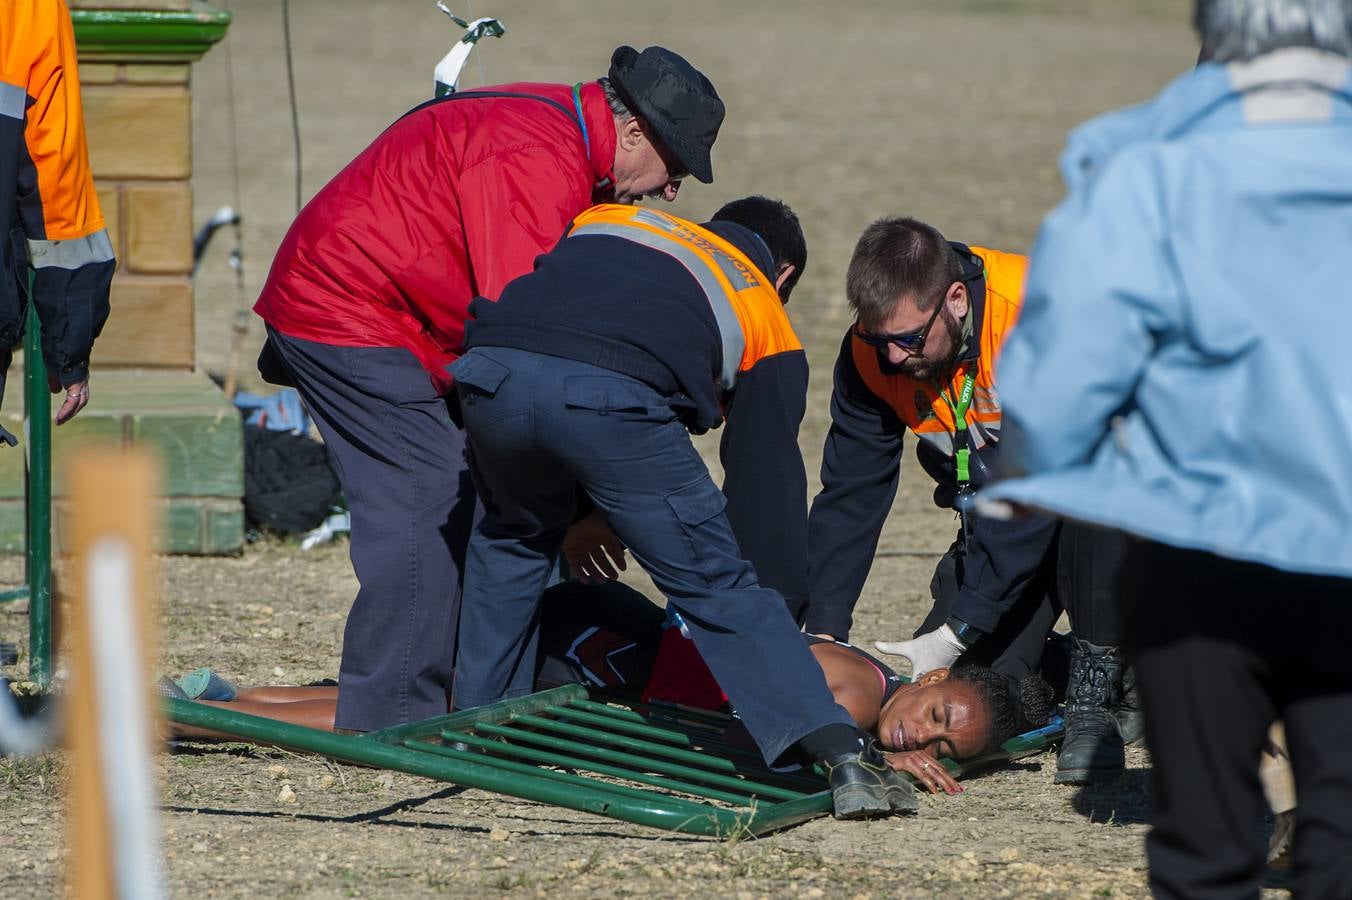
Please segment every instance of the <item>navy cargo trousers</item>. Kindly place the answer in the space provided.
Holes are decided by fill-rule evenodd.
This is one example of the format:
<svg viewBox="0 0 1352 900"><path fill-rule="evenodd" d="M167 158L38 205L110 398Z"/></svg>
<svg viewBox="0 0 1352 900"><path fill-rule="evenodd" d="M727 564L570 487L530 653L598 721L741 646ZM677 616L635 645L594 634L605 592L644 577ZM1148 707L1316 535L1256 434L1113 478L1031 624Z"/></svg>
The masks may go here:
<svg viewBox="0 0 1352 900"><path fill-rule="evenodd" d="M468 473L463 432L451 421L446 397L439 395L418 360L404 348L341 347L289 337L269 328L270 342L317 422L352 514L350 557L360 587L346 622L340 669L336 727L364 732L445 714L453 670L463 560L476 509L472 482Z"/></svg>
<svg viewBox="0 0 1352 900"><path fill-rule="evenodd" d="M666 398L643 382L589 364L514 349L475 348L452 365L470 443L471 464L486 513L473 533L467 557L454 700L457 710L530 693L538 648L541 598L575 508L577 485L587 491L614 531L689 625L695 644L768 761L775 761L801 737L831 723L852 724L848 713L834 702L822 673L779 594L757 583L753 567L743 557L724 512L725 500Z"/></svg>

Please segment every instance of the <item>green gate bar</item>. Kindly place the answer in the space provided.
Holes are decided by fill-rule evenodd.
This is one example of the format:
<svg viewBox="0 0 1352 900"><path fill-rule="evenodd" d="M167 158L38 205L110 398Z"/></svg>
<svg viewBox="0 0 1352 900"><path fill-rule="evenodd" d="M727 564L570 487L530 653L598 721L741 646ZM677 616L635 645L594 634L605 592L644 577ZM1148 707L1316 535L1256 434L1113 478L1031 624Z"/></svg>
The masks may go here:
<svg viewBox="0 0 1352 900"><path fill-rule="evenodd" d="M45 690L50 684L52 669L52 582L51 559L52 527L51 470L51 441L52 437L51 400L41 348L40 321L31 300L28 306L24 346L24 370L26 469L26 576L30 609L30 679ZM30 269L30 293L33 275Z"/></svg>
<svg viewBox="0 0 1352 900"><path fill-rule="evenodd" d="M732 717L723 714L603 697L592 699L583 685L567 685L523 697L358 736L332 734L187 701L166 700L170 720L300 751L315 752L339 761L390 769L658 828L726 839L764 834L831 812L831 796L824 777L812 770L773 772L757 756L723 738ZM955 776L1049 748L1063 733L1059 717L1047 726L1006 741L998 751L964 763L940 760Z"/></svg>

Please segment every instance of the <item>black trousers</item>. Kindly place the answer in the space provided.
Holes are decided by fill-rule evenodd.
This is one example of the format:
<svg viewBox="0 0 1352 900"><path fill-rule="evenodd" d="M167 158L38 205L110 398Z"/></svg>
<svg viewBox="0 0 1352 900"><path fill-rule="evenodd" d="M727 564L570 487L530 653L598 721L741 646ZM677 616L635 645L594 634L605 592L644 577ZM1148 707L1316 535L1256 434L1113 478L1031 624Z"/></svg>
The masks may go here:
<svg viewBox="0 0 1352 900"><path fill-rule="evenodd" d="M1065 655L1058 646L1048 646L1047 638L1062 612L1067 611L1076 636L1098 645L1117 646L1122 636L1116 591L1116 574L1125 553L1128 539L1120 532L1093 528L1075 523L1061 524L1059 535L1037 575L1001 619L996 631L979 639L960 659L958 664L979 664L1016 678L1039 672L1062 694L1066 682ZM935 630L947 620L961 583L962 547L960 537L937 565L931 585L934 605L916 635Z"/></svg>
<svg viewBox="0 0 1352 900"><path fill-rule="evenodd" d="M1154 826L1146 842L1152 889L1157 898L1257 898L1266 854L1261 829L1265 806L1257 770L1269 723L1283 718L1299 799L1293 843L1293 893L1300 898L1352 898L1352 656L1346 647L1352 630L1352 580L1303 575L1141 541L1130 546L1119 581L1125 603L1127 652L1135 666L1153 759Z"/></svg>

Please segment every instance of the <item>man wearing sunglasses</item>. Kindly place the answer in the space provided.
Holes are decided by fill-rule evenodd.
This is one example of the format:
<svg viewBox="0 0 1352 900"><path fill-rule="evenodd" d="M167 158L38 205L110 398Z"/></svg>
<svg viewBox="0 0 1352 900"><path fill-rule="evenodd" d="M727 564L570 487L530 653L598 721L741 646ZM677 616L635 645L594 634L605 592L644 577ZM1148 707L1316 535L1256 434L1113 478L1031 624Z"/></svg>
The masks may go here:
<svg viewBox="0 0 1352 900"><path fill-rule="evenodd" d="M1124 737L1139 736L1139 717L1121 703L1123 672L1110 587L1121 538L1039 517L1003 522L974 515L970 498L997 471L1002 411L993 381L996 358L1021 309L1026 257L947 241L934 227L910 218L886 218L872 224L857 243L847 275L847 296L857 318L843 341L835 369L830 428L824 451L821 492L814 500L809 521L809 605L804 626L812 633L844 641L896 492L905 431L917 436L917 460L936 483L935 504L956 510L960 523L958 537L939 563L931 587L935 605L911 641L877 643L880 650L909 658L915 676L959 661L985 664L1015 678L1043 669L1049 636L1062 610L1068 611L1076 634L1067 689L1068 732L1058 764L1057 782L1081 784L1118 777L1124 766ZM1063 653L1047 665L1067 664Z"/></svg>

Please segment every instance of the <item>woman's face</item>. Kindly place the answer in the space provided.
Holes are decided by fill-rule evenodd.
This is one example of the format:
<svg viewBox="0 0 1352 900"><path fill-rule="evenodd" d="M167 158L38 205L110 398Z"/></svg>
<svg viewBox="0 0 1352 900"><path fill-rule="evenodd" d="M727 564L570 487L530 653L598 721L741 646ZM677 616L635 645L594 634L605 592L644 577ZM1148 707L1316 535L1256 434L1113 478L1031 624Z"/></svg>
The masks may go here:
<svg viewBox="0 0 1352 900"><path fill-rule="evenodd" d="M918 682L902 686L882 708L878 725L878 737L883 746L892 751L922 750L937 758L944 757L959 759L975 757L985 749L993 726L991 712L976 685L968 682L949 680L949 669L937 669L926 673Z"/></svg>

